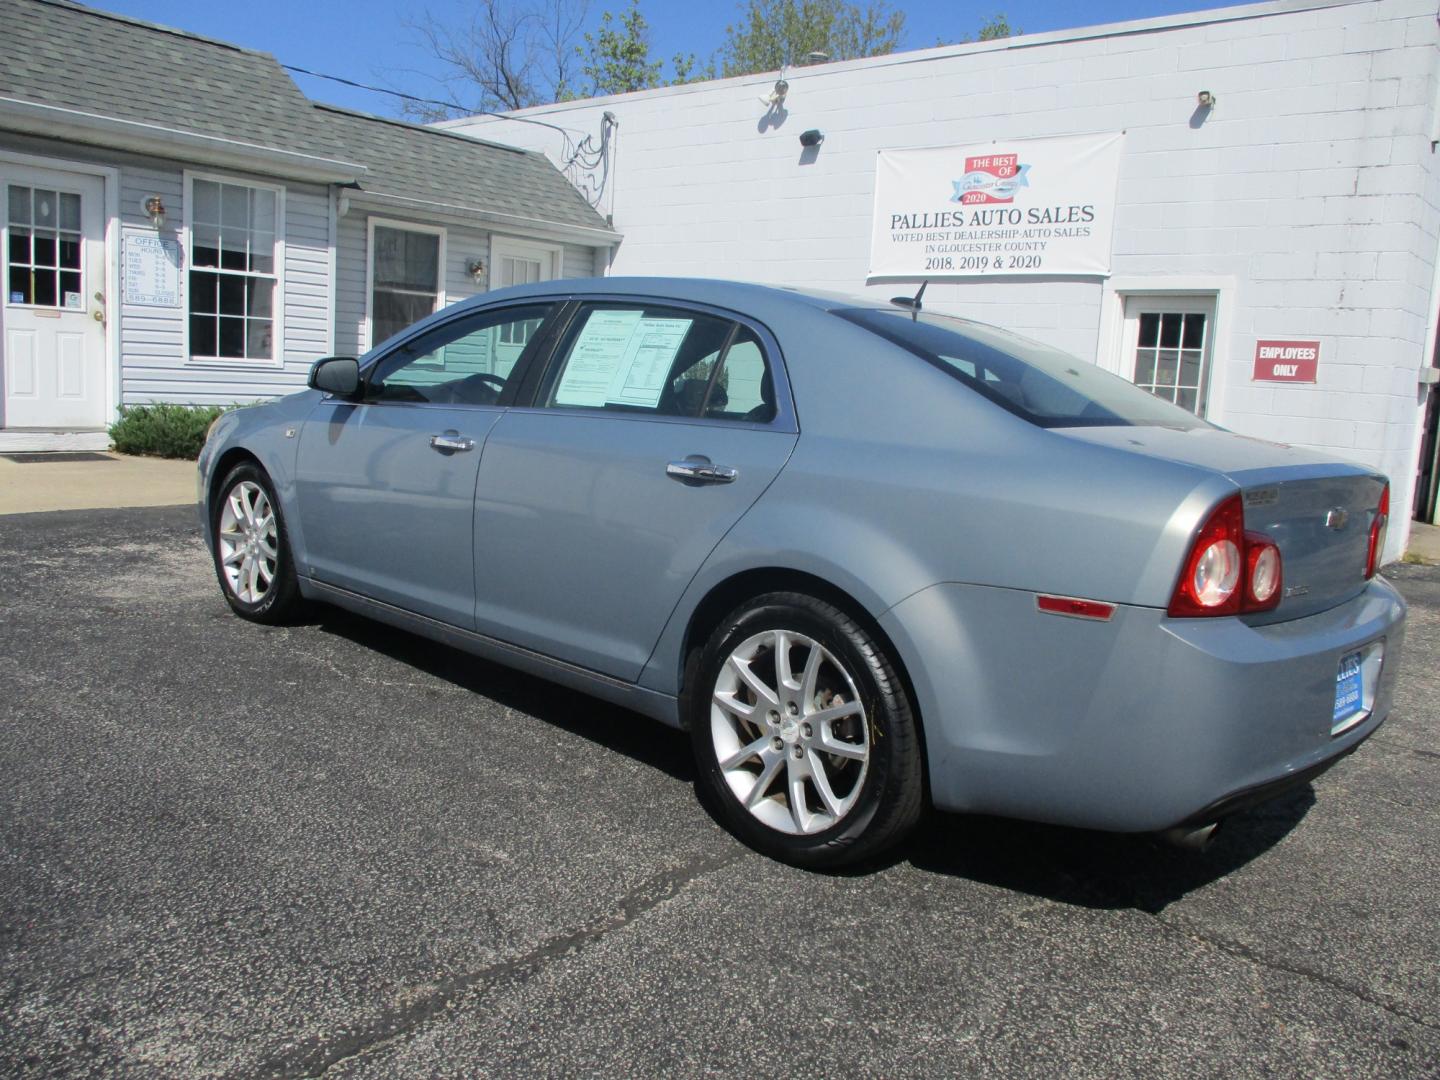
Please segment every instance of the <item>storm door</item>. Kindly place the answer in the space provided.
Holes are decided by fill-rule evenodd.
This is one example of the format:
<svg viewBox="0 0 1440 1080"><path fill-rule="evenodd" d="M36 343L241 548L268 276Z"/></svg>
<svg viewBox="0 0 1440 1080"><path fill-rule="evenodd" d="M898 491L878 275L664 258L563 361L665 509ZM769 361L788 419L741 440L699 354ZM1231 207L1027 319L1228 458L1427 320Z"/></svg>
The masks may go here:
<svg viewBox="0 0 1440 1080"><path fill-rule="evenodd" d="M443 270L445 239L444 230L409 225L387 224L371 221L369 323L370 329L369 343L372 348L444 306Z"/></svg>

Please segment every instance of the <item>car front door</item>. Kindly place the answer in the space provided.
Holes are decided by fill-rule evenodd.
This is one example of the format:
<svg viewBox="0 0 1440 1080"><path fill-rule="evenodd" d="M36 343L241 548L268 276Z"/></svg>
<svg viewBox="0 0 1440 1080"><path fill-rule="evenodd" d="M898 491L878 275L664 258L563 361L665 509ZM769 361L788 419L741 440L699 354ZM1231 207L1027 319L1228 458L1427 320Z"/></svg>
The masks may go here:
<svg viewBox="0 0 1440 1080"><path fill-rule="evenodd" d="M476 630L626 681L637 679L680 595L714 547L779 473L799 437L777 349L767 333L719 313L632 301L583 304L571 319L528 406L512 409L494 425L482 460L476 500Z"/></svg>
<svg viewBox="0 0 1440 1080"><path fill-rule="evenodd" d="M474 624L473 520L476 479L486 440L500 415L518 369L514 341L538 341L555 304L531 304L460 316L398 344L365 368L361 400L324 399L302 428L295 474L310 577L468 630Z"/></svg>

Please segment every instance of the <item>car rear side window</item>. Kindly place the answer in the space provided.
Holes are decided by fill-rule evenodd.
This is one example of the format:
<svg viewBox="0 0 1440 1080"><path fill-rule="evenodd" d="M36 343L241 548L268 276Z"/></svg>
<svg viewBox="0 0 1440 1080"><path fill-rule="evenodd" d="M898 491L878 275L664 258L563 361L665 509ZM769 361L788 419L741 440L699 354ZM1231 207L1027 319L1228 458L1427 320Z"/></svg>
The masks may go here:
<svg viewBox="0 0 1440 1080"><path fill-rule="evenodd" d="M775 418L776 412L773 377L757 335L747 327L739 327L724 356L722 365L710 388L704 415L708 418L767 423Z"/></svg>
<svg viewBox="0 0 1440 1080"><path fill-rule="evenodd" d="M1009 411L1041 427L1150 425L1184 429L1209 426L1187 411L1155 397L1122 378L1054 348L988 325L941 315L872 308L842 308L833 313L917 355Z"/></svg>
<svg viewBox="0 0 1440 1080"><path fill-rule="evenodd" d="M760 343L753 331L721 316L664 306L616 303L587 304L576 316L556 353L556 358L539 402L549 408L600 410L680 417L767 421L774 417L773 385Z"/></svg>

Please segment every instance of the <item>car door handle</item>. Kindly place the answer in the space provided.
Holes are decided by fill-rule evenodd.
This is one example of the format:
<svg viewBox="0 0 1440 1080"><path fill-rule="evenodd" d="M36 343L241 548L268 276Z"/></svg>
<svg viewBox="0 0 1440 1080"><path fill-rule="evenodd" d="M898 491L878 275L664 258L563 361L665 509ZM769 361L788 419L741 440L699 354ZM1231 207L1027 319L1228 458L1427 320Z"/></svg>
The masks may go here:
<svg viewBox="0 0 1440 1080"><path fill-rule="evenodd" d="M738 476L738 470L731 467L715 465L704 459L686 459L681 461L671 461L666 468L666 475L682 481L704 484L723 484L733 482Z"/></svg>
<svg viewBox="0 0 1440 1080"><path fill-rule="evenodd" d="M468 437L450 434L437 434L430 437L430 446L439 452L447 453L471 451L475 445L474 440Z"/></svg>

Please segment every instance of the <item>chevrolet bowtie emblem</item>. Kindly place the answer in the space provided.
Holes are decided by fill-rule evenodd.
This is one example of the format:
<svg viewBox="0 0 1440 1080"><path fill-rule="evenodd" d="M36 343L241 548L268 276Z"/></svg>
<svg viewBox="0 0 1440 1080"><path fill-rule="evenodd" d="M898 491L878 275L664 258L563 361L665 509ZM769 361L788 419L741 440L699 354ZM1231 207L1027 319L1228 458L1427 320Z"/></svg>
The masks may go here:
<svg viewBox="0 0 1440 1080"><path fill-rule="evenodd" d="M1325 523L1327 527L1336 530L1340 530L1344 528L1348 521L1348 512L1342 508L1332 508L1327 514Z"/></svg>

